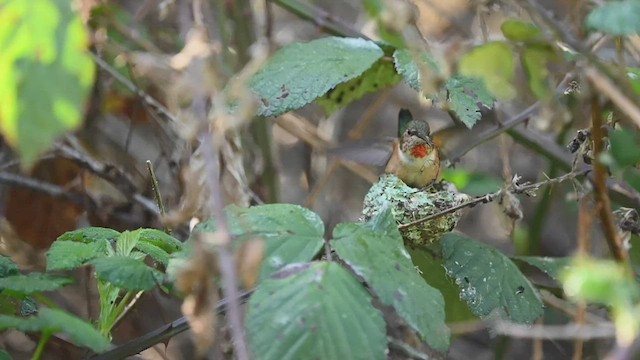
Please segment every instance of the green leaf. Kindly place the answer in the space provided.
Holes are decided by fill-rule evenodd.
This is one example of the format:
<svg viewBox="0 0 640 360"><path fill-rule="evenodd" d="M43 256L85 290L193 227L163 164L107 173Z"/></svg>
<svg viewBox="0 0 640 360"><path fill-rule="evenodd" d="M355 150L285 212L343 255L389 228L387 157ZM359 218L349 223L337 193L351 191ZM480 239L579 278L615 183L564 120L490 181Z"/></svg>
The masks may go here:
<svg viewBox="0 0 640 360"><path fill-rule="evenodd" d="M139 242L145 242L160 248L168 253L172 253L182 248L183 244L182 242L170 235L162 231L155 229L141 229Z"/></svg>
<svg viewBox="0 0 640 360"><path fill-rule="evenodd" d="M610 148L611 154L616 161L621 167L632 166L640 162L640 139L636 133L634 132L622 129L623 130L616 130L609 133L611 147Z"/></svg>
<svg viewBox="0 0 640 360"><path fill-rule="evenodd" d="M232 235L236 236L242 241L257 237L263 239L266 245L265 254L259 278L261 280L266 278L287 264L309 261L314 258L323 247L324 243L324 225L319 216L313 212L300 206L288 204L271 204L246 208L232 206L226 207Z"/></svg>
<svg viewBox="0 0 640 360"><path fill-rule="evenodd" d="M163 249L151 243L141 241L137 243L136 248L164 265L168 265L170 255Z"/></svg>
<svg viewBox="0 0 640 360"><path fill-rule="evenodd" d="M120 236L119 232L109 228L93 227L89 227L87 228L67 232L58 237L57 241L72 241L88 243L91 242L97 242L101 240L112 242Z"/></svg>
<svg viewBox="0 0 640 360"><path fill-rule="evenodd" d="M640 95L640 68L627 68L627 75L631 84L632 88L637 95Z"/></svg>
<svg viewBox="0 0 640 360"><path fill-rule="evenodd" d="M90 263L95 266L96 274L99 279L110 283L118 287L133 291L146 291L151 289L162 280L163 276L161 272L146 265L143 261L124 256L111 256L102 258L95 259Z"/></svg>
<svg viewBox="0 0 640 360"><path fill-rule="evenodd" d="M0 350L0 360L12 360L12 358L10 354L4 350Z"/></svg>
<svg viewBox="0 0 640 360"><path fill-rule="evenodd" d="M478 317L471 313L466 303L459 296L460 292L458 286L449 279L446 274L443 260L432 253L424 249L412 248L407 248L410 254L413 262L421 276L429 285L437 289L443 295L445 307L446 323L461 322L465 321L478 320Z"/></svg>
<svg viewBox="0 0 640 360"><path fill-rule="evenodd" d="M531 23L521 21L517 20L509 19L502 23L501 30L506 38L512 41L519 41L526 42L530 41L535 40L541 37L542 31L538 27Z"/></svg>
<svg viewBox="0 0 640 360"><path fill-rule="evenodd" d="M529 87L536 96L540 99L547 99L553 95L553 91L548 81L549 77L549 72L547 68L547 63L551 60L555 58L555 53L549 47L541 46L529 46L522 51L522 61L524 70L527 77Z"/></svg>
<svg viewBox="0 0 640 360"><path fill-rule="evenodd" d="M28 274L21 274L11 275L0 279L0 289L7 289L24 294L30 294L36 292L53 291L61 288L74 282L72 278L39 273L30 273Z"/></svg>
<svg viewBox="0 0 640 360"><path fill-rule="evenodd" d="M426 69L430 69L438 73L438 65L431 55L425 52L421 52L418 56L422 64L418 65L414 60L414 57L409 49L400 49L395 51L393 55L395 68L397 72L401 75L410 87L417 91L422 91L422 86L421 73Z"/></svg>
<svg viewBox="0 0 640 360"><path fill-rule="evenodd" d="M567 270L569 265L571 261L571 258L565 257L560 258L546 257L522 256L514 257L514 259L518 260L523 261L541 270L554 279L558 280L562 272Z"/></svg>
<svg viewBox="0 0 640 360"><path fill-rule="evenodd" d="M116 241L115 254L123 256L129 256L136 245L140 241L141 233L141 229L133 231L125 231L121 233Z"/></svg>
<svg viewBox="0 0 640 360"><path fill-rule="evenodd" d="M360 283L347 271L335 262L317 262L291 265L279 272L274 278L266 280L260 284L250 299L246 323L248 338L254 359L277 360L292 360L312 357L320 359L386 359L387 343L384 319L380 311L372 306L371 297Z"/></svg>
<svg viewBox="0 0 640 360"><path fill-rule="evenodd" d="M0 314L13 315L28 316L38 311L38 306L34 299L26 295L10 290L5 289L0 292Z"/></svg>
<svg viewBox="0 0 640 360"><path fill-rule="evenodd" d="M640 14L640 1L634 0L627 0L625 1L610 1L605 3L601 6L596 8L587 16L586 23L587 28L609 34L613 35L622 36L636 34L640 33L640 23L638 20L638 14Z"/></svg>
<svg viewBox="0 0 640 360"><path fill-rule="evenodd" d="M93 326L79 318L60 310L55 309L43 308L39 313L37 317L22 318L4 315L0 315L0 330L13 328L25 332L44 332L57 333L61 332L67 334L73 343L77 345L89 348L95 352L102 352L107 350L110 345L109 341L98 332Z"/></svg>
<svg viewBox="0 0 640 360"><path fill-rule="evenodd" d="M449 331L445 324L444 300L440 292L427 284L417 272L407 251L404 247L402 238L391 212L387 210L378 215L366 224L340 224L335 228L332 246L340 258L373 289L383 303L394 307L399 316L403 319L434 349L443 352L449 348Z"/></svg>
<svg viewBox="0 0 640 360"><path fill-rule="evenodd" d="M67 270L76 268L85 264L96 257L106 256L108 243L103 239L91 243L87 243L68 241L55 241L47 252L47 271L58 270Z"/></svg>
<svg viewBox="0 0 640 360"><path fill-rule="evenodd" d="M617 307L637 303L640 298L640 289L633 277L629 275L625 268L620 264L611 261L597 260L586 258L576 258L569 268L561 274L561 278L566 294L572 297L588 301Z"/></svg>
<svg viewBox="0 0 640 360"><path fill-rule="evenodd" d="M0 255L0 278L2 278L11 275L18 274L19 270L17 266L12 260L11 258L4 256Z"/></svg>
<svg viewBox="0 0 640 360"><path fill-rule="evenodd" d="M531 323L543 314L542 303L536 290L513 263L506 256L495 249L459 234L447 234L441 239L442 253L448 275L454 279L456 283L461 289L460 297L465 300L474 314L480 317L487 317L494 309L506 315L513 321L520 323Z"/></svg>
<svg viewBox="0 0 640 360"><path fill-rule="evenodd" d="M85 104L93 82L95 73L93 61L88 54L89 38L81 19L72 11L70 2L66 0L41 0L33 1L11 0L0 0L0 7L0 72L0 130L9 144L16 148L26 164L32 163L60 135L78 127L81 123Z"/></svg>
<svg viewBox="0 0 640 360"><path fill-rule="evenodd" d="M340 84L328 92L317 100L318 104L323 107L324 111L329 115L352 102L361 98L365 95L395 85L401 80L401 76L396 73L393 63L386 59L380 59L361 75L347 82Z"/></svg>
<svg viewBox="0 0 640 360"><path fill-rule="evenodd" d="M442 178L452 183L462 192L471 196L476 196L483 195L490 192L494 192L500 189L504 181L494 175L490 175L476 172L467 171L469 170L448 168L443 170L442 174Z"/></svg>
<svg viewBox="0 0 640 360"><path fill-rule="evenodd" d="M506 42L490 42L476 47L462 57L459 64L459 70L460 74L481 79L484 83L489 91L498 98L505 100L513 98L516 94L516 90L512 84L515 68L515 64L511 48Z"/></svg>
<svg viewBox="0 0 640 360"><path fill-rule="evenodd" d="M276 116L291 110L300 108L310 103L331 89L358 76L371 67L377 60L383 56L383 51L373 42L357 38L349 38L329 37L305 43L298 43L290 45L278 51L268 62L265 67L252 78L250 86L259 99L261 104L258 114L264 116Z"/></svg>
<svg viewBox="0 0 640 360"><path fill-rule="evenodd" d="M468 128L472 128L481 118L481 112L478 103L487 107L491 107L495 100L493 96L488 91L481 80L474 78L459 76L450 77L445 85L449 95L449 99L451 108Z"/></svg>

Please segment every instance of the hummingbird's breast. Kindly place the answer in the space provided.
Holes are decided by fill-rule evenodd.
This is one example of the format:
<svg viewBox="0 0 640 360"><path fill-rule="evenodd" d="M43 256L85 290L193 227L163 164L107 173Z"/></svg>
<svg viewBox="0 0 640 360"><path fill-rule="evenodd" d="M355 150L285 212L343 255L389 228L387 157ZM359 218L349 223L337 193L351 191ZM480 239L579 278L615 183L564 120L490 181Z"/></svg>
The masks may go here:
<svg viewBox="0 0 640 360"><path fill-rule="evenodd" d="M409 186L420 188L425 187L429 185L438 178L440 170L440 164L438 152L435 148L423 144L422 147L416 146L409 149L402 149L402 151L396 147L393 156L386 169L386 172L395 174Z"/></svg>

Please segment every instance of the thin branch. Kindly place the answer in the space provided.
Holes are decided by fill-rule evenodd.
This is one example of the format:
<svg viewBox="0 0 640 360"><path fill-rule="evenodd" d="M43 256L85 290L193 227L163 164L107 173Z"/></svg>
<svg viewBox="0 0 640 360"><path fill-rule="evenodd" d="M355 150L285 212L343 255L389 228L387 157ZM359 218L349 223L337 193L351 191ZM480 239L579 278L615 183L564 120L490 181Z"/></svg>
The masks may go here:
<svg viewBox="0 0 640 360"><path fill-rule="evenodd" d="M178 123L177 118L161 103L138 87L132 82L121 74L109 64L96 54L91 52L90 55L96 64L120 83L126 87L133 93L140 97L144 102L164 117L174 123Z"/></svg>
<svg viewBox="0 0 640 360"><path fill-rule="evenodd" d="M593 150L593 155L596 160L594 164L594 188L596 197L598 201L598 209L608 246L613 256L617 261L628 265L628 255L623 246L619 237L614 216L611 210L611 205L606 184L606 179L608 176L608 170L604 164L599 160L604 148L604 132L602 128L602 113L599 102L598 96L594 94L591 103Z"/></svg>
<svg viewBox="0 0 640 360"><path fill-rule="evenodd" d="M492 329L496 334L508 336L514 338L544 339L563 340L573 340L577 339L588 340L602 338L615 338L616 334L615 326L611 323L600 324L596 325L573 324L561 325L534 325L534 326L518 324L502 321L498 321L493 324Z"/></svg>
<svg viewBox="0 0 640 360"><path fill-rule="evenodd" d="M269 0L272 2L303 19L311 21L323 31L332 35L352 37L357 37L369 40L371 39L369 38L338 17L314 5L294 0Z"/></svg>
<svg viewBox="0 0 640 360"><path fill-rule="evenodd" d="M159 188L159 184L151 161L147 159L146 163L148 171L150 176L152 187L158 208L161 216L165 216L166 212L162 197ZM167 234L171 234L171 229L166 225L164 225L164 230Z"/></svg>
<svg viewBox="0 0 640 360"><path fill-rule="evenodd" d="M168 341L172 337L189 329L189 325L185 317L180 318L149 333L116 347L109 351L95 356L90 359L95 360L105 360L122 359L139 353L159 343ZM217 303L215 309L218 314L226 313L229 300L226 298ZM236 301L243 303L247 302L253 290L240 292Z"/></svg>
<svg viewBox="0 0 640 360"><path fill-rule="evenodd" d="M53 197L63 199L79 205L86 206L95 210L96 206L95 203L89 196L71 192L67 189L61 186L24 176L6 172L0 172L0 183L11 185L18 186L40 192Z"/></svg>
<svg viewBox="0 0 640 360"><path fill-rule="evenodd" d="M106 180L124 195L132 198L146 210L154 214L160 214L152 200L145 197L139 193L136 186L126 173L115 166L103 163L97 160L86 153L79 150L78 147L73 147L59 143L56 147L61 156L73 161L82 167L90 171L97 176ZM72 137L68 137L71 143L75 142Z"/></svg>
<svg viewBox="0 0 640 360"><path fill-rule="evenodd" d="M397 229L402 230L414 226L454 212L467 207L472 207L478 204L485 204L493 201L496 199L506 191L518 194L523 193L528 193L532 191L536 191L541 187L547 185L560 183L586 174L591 169L587 169L568 173L558 177L531 184L519 185L515 184L504 189L501 189L495 192L480 196L466 202L414 221L404 224L399 225Z"/></svg>

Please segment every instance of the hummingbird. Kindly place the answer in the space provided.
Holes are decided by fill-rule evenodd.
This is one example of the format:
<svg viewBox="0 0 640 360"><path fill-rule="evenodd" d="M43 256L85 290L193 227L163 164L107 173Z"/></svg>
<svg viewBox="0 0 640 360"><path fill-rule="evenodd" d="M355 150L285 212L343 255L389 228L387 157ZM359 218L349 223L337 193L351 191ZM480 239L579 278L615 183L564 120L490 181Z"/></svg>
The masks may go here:
<svg viewBox="0 0 640 360"><path fill-rule="evenodd" d="M394 174L409 186L419 188L423 188L432 184L438 177L440 173L440 160L438 150L435 143L431 137L429 124L423 120L414 119L410 111L406 109L401 109L398 116L398 138L392 141L393 150L385 168L385 172Z"/></svg>
<svg viewBox="0 0 640 360"><path fill-rule="evenodd" d="M438 146L431 135L429 124L425 120L414 119L410 111L406 109L400 109L398 117L398 128L397 137L388 140L374 145L348 146L332 151L338 155L347 159L366 164L380 166L385 166L385 173L394 174L403 181L406 185L417 188L424 188L429 186L439 177L441 164Z"/></svg>

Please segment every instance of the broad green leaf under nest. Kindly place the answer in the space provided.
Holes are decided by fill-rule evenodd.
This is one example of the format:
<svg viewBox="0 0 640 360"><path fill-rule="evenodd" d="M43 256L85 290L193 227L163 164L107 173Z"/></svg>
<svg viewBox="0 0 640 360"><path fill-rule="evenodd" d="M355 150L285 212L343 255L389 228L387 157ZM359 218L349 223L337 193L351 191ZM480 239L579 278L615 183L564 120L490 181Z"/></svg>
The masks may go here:
<svg viewBox="0 0 640 360"><path fill-rule="evenodd" d="M460 297L467 302L471 311L476 315L482 318L487 317L495 311L501 316L505 316L512 321L520 323L532 323L543 314L543 305L536 290L510 259L496 249L462 235L452 233L444 235L440 242L447 275L453 279L460 289Z"/></svg>
<svg viewBox="0 0 640 360"><path fill-rule="evenodd" d="M335 228L332 246L338 255L358 276L362 278L384 304L392 306L398 315L433 348L441 352L447 351L449 344L449 331L445 324L444 300L440 292L425 282L417 272L405 247L396 223L388 208L367 223L340 224Z"/></svg>
<svg viewBox="0 0 640 360"><path fill-rule="evenodd" d="M336 262L293 263L260 284L249 301L246 325L249 343L253 358L261 360L293 360L312 357L320 359L386 359L387 343L384 319L380 311L373 307L371 296L353 275Z"/></svg>

